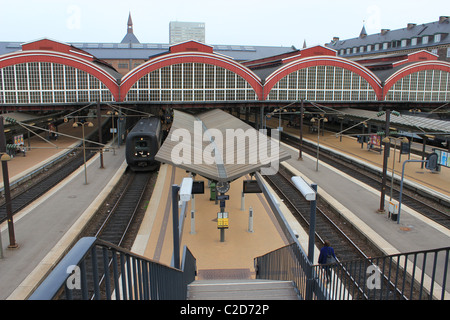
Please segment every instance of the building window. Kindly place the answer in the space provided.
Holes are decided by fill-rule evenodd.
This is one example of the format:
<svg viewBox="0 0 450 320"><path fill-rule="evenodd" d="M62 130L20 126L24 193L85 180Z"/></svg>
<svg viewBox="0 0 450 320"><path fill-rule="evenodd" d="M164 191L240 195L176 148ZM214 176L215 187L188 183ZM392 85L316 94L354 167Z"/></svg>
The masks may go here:
<svg viewBox="0 0 450 320"><path fill-rule="evenodd" d="M130 89L126 96L125 101L162 101L212 101L235 100L257 100L256 93L248 82L238 75L224 68L208 64L196 63L183 63L164 67L149 73L138 80ZM147 86L151 89L147 91Z"/></svg>
<svg viewBox="0 0 450 320"><path fill-rule="evenodd" d="M100 97L100 101L113 101L112 95L108 88L96 78L85 72L69 66L45 62L33 62L31 63L18 64L0 69L0 83L4 83L0 88L0 95L4 103L16 103L20 104L39 103L57 103L80 102L97 101Z"/></svg>
<svg viewBox="0 0 450 320"><path fill-rule="evenodd" d="M411 45L413 46L417 45L417 40L419 39L415 38L412 38L411 41Z"/></svg>
<svg viewBox="0 0 450 320"><path fill-rule="evenodd" d="M372 45L368 45L367 48L367 52L373 51L372 50Z"/></svg>
<svg viewBox="0 0 450 320"><path fill-rule="evenodd" d="M423 70L406 76L395 83L386 96L387 101L425 101L447 101L450 97L450 73L438 70Z"/></svg>
<svg viewBox="0 0 450 320"><path fill-rule="evenodd" d="M407 45L407 41L408 40L404 39L402 40L401 41L401 47L406 47Z"/></svg>
<svg viewBox="0 0 450 320"><path fill-rule="evenodd" d="M436 43L441 41L441 34L438 34L434 35L434 42Z"/></svg>
<svg viewBox="0 0 450 320"><path fill-rule="evenodd" d="M381 50L380 49L380 44L375 44L375 51Z"/></svg>
<svg viewBox="0 0 450 320"><path fill-rule="evenodd" d="M428 36L424 36L422 39L422 44L428 44Z"/></svg>
<svg viewBox="0 0 450 320"><path fill-rule="evenodd" d="M268 95L268 100L293 100L306 99L314 101L375 101L376 97L375 92L367 81L357 74L343 68L331 66L318 66L314 67L310 67L293 72L277 82Z"/></svg>
<svg viewBox="0 0 450 320"><path fill-rule="evenodd" d="M383 44L383 50L385 50L389 48L389 44L390 43L386 42L384 43Z"/></svg>

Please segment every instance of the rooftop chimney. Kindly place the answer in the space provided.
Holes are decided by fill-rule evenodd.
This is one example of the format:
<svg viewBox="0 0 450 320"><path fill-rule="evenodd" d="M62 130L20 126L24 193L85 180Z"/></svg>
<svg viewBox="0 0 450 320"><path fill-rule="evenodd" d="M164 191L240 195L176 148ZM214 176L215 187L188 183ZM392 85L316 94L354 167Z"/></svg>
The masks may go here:
<svg viewBox="0 0 450 320"><path fill-rule="evenodd" d="M383 35L387 34L390 30L391 29L381 29L381 35Z"/></svg>
<svg viewBox="0 0 450 320"><path fill-rule="evenodd" d="M449 19L450 17L448 16L440 16L439 18L439 22L440 24L445 23L449 23Z"/></svg>
<svg viewBox="0 0 450 320"><path fill-rule="evenodd" d="M407 28L409 30L413 29L416 25L415 23L408 23Z"/></svg>

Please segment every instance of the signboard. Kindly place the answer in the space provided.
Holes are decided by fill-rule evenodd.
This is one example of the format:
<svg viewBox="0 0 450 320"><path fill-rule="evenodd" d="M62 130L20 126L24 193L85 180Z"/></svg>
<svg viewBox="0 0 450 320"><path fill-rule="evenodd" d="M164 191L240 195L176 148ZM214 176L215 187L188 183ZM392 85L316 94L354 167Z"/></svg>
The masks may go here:
<svg viewBox="0 0 450 320"><path fill-rule="evenodd" d="M370 137L370 141L369 143L374 146L379 147L381 147L381 136L380 136L376 134L371 134Z"/></svg>
<svg viewBox="0 0 450 320"><path fill-rule="evenodd" d="M403 154L410 154L410 145L409 141L408 143L403 143L402 141L400 148L400 153Z"/></svg>
<svg viewBox="0 0 450 320"><path fill-rule="evenodd" d="M204 181L193 181L192 190L191 194L204 194Z"/></svg>
<svg viewBox="0 0 450 320"><path fill-rule="evenodd" d="M433 152L437 154L438 156L437 164L440 165L447 167L450 167L450 156L449 152L441 149L433 149Z"/></svg>
<svg viewBox="0 0 450 320"><path fill-rule="evenodd" d="M256 180L245 180L247 181L243 181L243 192L246 193L260 193L262 192Z"/></svg>
<svg viewBox="0 0 450 320"><path fill-rule="evenodd" d="M218 212L217 215L217 220L218 226L217 224L218 229L228 229L229 224L228 223L228 212Z"/></svg>
<svg viewBox="0 0 450 320"><path fill-rule="evenodd" d="M24 145L24 141L23 134L16 136L14 136L14 144L18 146L22 146Z"/></svg>

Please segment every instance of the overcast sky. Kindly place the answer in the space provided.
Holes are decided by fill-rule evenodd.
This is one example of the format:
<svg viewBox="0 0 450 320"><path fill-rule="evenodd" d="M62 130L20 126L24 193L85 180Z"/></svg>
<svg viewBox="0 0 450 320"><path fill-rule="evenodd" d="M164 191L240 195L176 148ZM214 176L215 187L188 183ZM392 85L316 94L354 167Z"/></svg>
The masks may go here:
<svg viewBox="0 0 450 320"><path fill-rule="evenodd" d="M448 0L410 0L406 1L322 0L228 0L224 1L212 0L119 0L0 0L0 41L30 41L46 37L63 42L120 42L125 35L128 15L131 11L134 27L134 33L141 43L169 43L169 21L204 22L206 27L206 43L211 44L246 45L294 46L301 48L305 39L308 46L327 43L335 36L345 39L358 37L364 22L368 34L379 33L381 28L390 29L404 28L410 22L419 24L437 21L440 16L450 16L450 6Z"/></svg>

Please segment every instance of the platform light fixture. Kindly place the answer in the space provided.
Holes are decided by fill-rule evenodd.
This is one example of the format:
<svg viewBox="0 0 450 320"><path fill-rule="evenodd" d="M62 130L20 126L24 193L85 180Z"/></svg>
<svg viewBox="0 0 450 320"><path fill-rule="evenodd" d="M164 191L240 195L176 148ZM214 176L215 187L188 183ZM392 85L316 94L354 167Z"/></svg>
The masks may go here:
<svg viewBox="0 0 450 320"><path fill-rule="evenodd" d="M86 186L88 184L87 177L86 155L85 138L85 133L84 128L86 124L89 127L94 127L93 123L91 122L75 122L73 125L74 128L77 128L80 124L82 127L82 136L83 152L84 164L85 178L85 182Z"/></svg>
<svg viewBox="0 0 450 320"><path fill-rule="evenodd" d="M322 115L319 117L315 117L311 119L311 123L313 123L317 122L318 126L317 127L318 136L317 137L317 146L316 165L316 171L318 171L319 163L319 159L320 141L319 143L320 137L320 123L321 121L325 123L326 122L328 122L328 119Z"/></svg>
<svg viewBox="0 0 450 320"><path fill-rule="evenodd" d="M310 202L310 216L309 233L308 254L308 258L311 264L315 263L314 262L315 228L316 224L316 204L317 184L313 184L309 185L303 178L297 176L291 177L291 180L295 186L302 194L306 200Z"/></svg>
<svg viewBox="0 0 450 320"><path fill-rule="evenodd" d="M3 116L0 116L0 155L3 178L4 187L4 191L6 210L7 220L9 236L9 244L8 248L14 249L18 247L15 236L14 223L13 218L11 198L9 175L7 162L12 159L6 152L7 148L6 145L6 141L4 125L4 119L12 123L16 120L9 118L3 118ZM1 252L2 257L4 252ZM1 247L3 245L0 243Z"/></svg>

